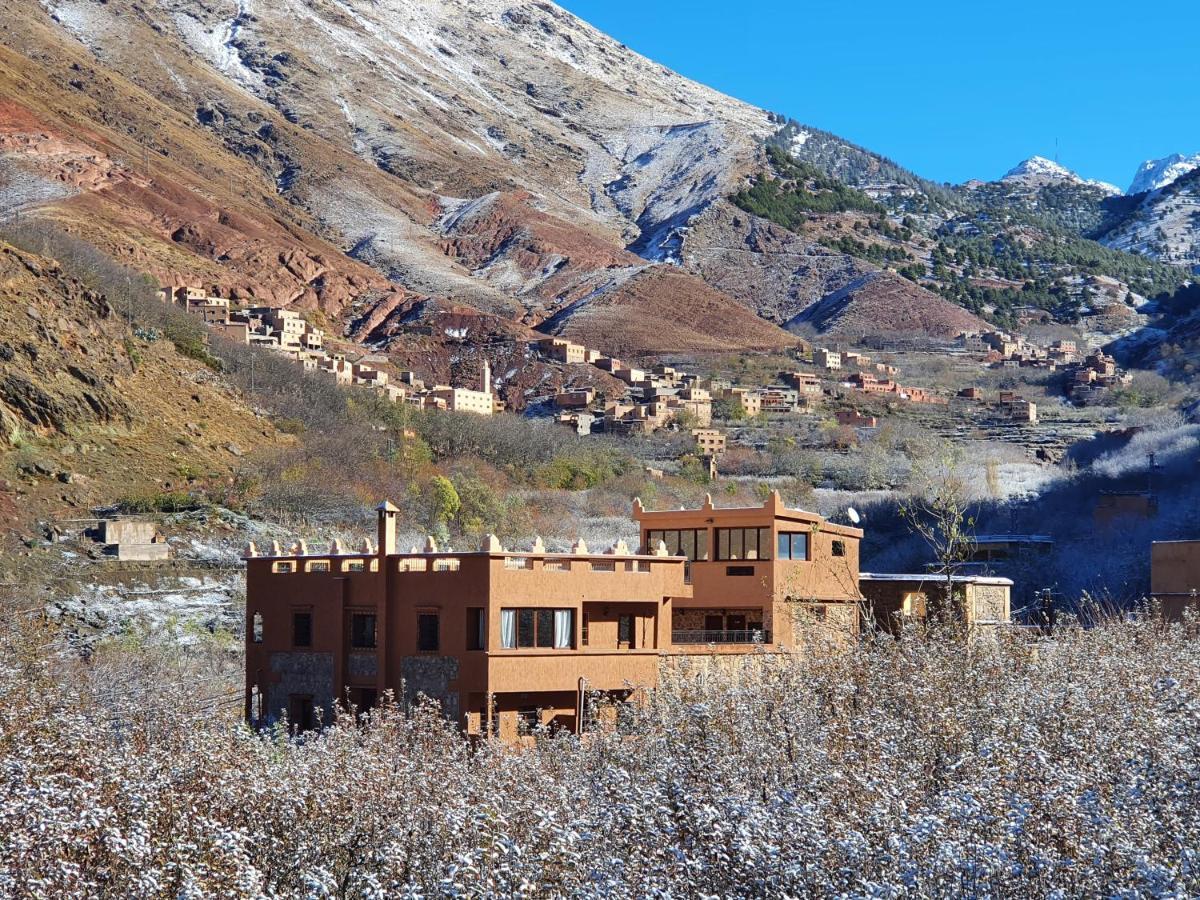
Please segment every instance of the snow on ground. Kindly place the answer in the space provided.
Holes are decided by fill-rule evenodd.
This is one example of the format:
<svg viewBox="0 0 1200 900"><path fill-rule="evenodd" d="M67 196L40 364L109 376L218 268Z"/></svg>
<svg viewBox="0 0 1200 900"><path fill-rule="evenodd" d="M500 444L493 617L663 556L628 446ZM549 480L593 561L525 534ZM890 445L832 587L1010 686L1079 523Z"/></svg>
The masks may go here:
<svg viewBox="0 0 1200 900"><path fill-rule="evenodd" d="M147 579L129 584L94 581L87 583L70 595L52 600L46 609L50 619L70 621L81 632L114 636L132 631L171 638L184 645L199 643L204 633L226 632L238 634L244 626L244 614L241 600L244 590L244 577L240 570L200 577L190 576Z"/></svg>
<svg viewBox="0 0 1200 900"><path fill-rule="evenodd" d="M31 171L18 160L10 156L0 155L0 215L9 216L17 212L73 195L78 192L62 182L47 178L35 172Z"/></svg>
<svg viewBox="0 0 1200 900"><path fill-rule="evenodd" d="M118 29L112 13L104 6L88 0L41 0L41 4L49 14L86 47L101 56L105 40L111 36Z"/></svg>

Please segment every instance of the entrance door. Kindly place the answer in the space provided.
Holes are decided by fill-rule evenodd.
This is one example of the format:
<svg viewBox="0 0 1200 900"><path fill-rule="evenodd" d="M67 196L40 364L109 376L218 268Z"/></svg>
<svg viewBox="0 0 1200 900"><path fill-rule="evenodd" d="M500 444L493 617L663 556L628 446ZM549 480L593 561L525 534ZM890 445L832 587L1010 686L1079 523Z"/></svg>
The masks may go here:
<svg viewBox="0 0 1200 900"><path fill-rule="evenodd" d="M731 614L726 617L726 623L727 637L731 640L744 640L746 628L746 616L743 614Z"/></svg>
<svg viewBox="0 0 1200 900"><path fill-rule="evenodd" d="M719 614L715 615L706 615L704 619L704 627L705 633L704 637L706 642L718 642L723 640L723 625L724 619L722 615Z"/></svg>

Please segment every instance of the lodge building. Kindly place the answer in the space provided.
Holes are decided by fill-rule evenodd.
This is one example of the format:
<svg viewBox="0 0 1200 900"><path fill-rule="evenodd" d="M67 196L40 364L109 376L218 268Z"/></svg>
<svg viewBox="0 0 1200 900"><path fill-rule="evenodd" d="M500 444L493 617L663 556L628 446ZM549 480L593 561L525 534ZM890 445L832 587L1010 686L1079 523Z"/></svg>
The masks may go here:
<svg viewBox="0 0 1200 900"><path fill-rule="evenodd" d="M247 554L246 715L253 725L267 725L286 713L291 724L311 728L320 712L327 722L336 700L370 708L386 689L398 696L428 695L469 734L492 734L510 742L538 723L579 731L588 697L598 693L618 698L657 684L661 666L680 656L774 652L849 641L858 628L858 529L832 524L816 514L786 508L775 492L761 507L716 509L709 498L699 510L649 511L635 500L634 517L640 524L642 549L633 553L621 541L600 554L577 542L570 553L548 553L538 540L529 552L508 552L490 535L477 552L442 552L430 538L423 551L397 552L397 508L386 502L378 508L378 542L349 553L334 540L326 553L313 553L302 543L261 553L252 545Z"/></svg>

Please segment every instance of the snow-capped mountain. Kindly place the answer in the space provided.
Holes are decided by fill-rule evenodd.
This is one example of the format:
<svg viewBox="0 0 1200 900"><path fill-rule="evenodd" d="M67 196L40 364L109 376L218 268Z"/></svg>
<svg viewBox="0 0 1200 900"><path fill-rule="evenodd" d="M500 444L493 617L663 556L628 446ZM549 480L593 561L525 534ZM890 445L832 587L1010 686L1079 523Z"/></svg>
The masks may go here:
<svg viewBox="0 0 1200 900"><path fill-rule="evenodd" d="M1200 153L1187 156L1181 154L1173 154L1163 158L1143 162L1136 173L1126 194L1133 195L1163 188L1189 172L1200 167Z"/></svg>
<svg viewBox="0 0 1200 900"><path fill-rule="evenodd" d="M1085 179L1071 170L1051 160L1036 155L1027 159L1007 172L1001 180L1006 182L1017 181L1044 183L1067 181L1078 184L1096 187L1114 195L1121 193L1120 189L1113 185L1102 181Z"/></svg>

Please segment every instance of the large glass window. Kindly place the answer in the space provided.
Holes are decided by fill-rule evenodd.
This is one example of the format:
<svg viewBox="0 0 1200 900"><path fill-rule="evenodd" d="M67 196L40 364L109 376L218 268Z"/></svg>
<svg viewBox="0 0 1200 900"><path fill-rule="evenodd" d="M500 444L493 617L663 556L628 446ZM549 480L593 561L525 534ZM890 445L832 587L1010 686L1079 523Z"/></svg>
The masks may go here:
<svg viewBox="0 0 1200 900"><path fill-rule="evenodd" d="M708 559L708 529L677 529L675 530L648 530L645 534L645 552L653 553L661 540L665 544L670 555L677 556L681 555L692 561Z"/></svg>
<svg viewBox="0 0 1200 900"><path fill-rule="evenodd" d="M779 532L777 540L777 559L803 560L809 559L809 534L805 532Z"/></svg>
<svg viewBox="0 0 1200 900"><path fill-rule="evenodd" d="M503 609L501 613L501 645L507 649L537 648L571 649L574 639L574 609Z"/></svg>
<svg viewBox="0 0 1200 900"><path fill-rule="evenodd" d="M770 528L722 528L717 530L716 539L717 560L771 559Z"/></svg>

